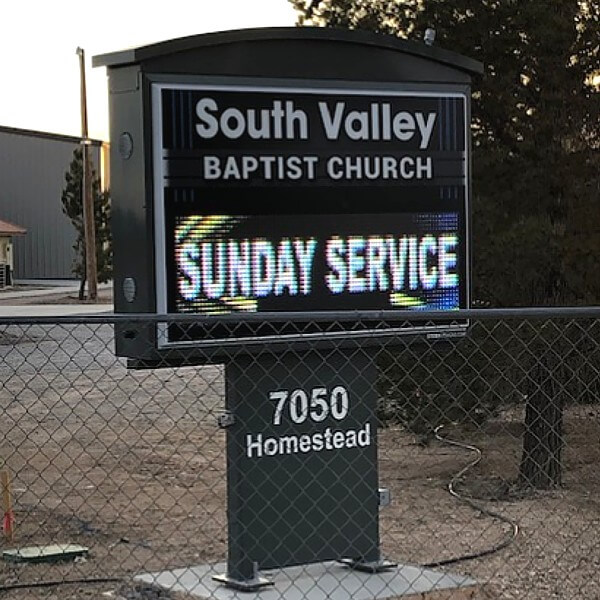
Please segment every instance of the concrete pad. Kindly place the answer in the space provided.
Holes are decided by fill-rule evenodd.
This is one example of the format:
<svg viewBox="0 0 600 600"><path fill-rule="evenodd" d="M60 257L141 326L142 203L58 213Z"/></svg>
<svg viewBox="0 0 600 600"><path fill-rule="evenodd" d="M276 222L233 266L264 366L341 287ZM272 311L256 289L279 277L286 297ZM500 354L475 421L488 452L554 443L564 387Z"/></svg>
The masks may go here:
<svg viewBox="0 0 600 600"><path fill-rule="evenodd" d="M21 279L19 278L14 280L14 283L21 286L31 286L54 287L70 287L77 289L79 284L79 280L71 278L72 279Z"/></svg>
<svg viewBox="0 0 600 600"><path fill-rule="evenodd" d="M226 564L204 565L139 575L134 579L157 585L168 590L181 592L205 599L228 600L234 599L255 600L346 600L373 600L409 597L418 594L420 598L428 598L427 593L476 587L477 582L469 577L445 573L410 565L401 565L386 572L371 574L351 570L336 562L329 561L268 571L261 571L260 575L271 580L275 584L255 592L243 592L229 589L214 581L212 576L226 572Z"/></svg>
<svg viewBox="0 0 600 600"><path fill-rule="evenodd" d="M37 297L70 294L76 294L79 292L80 282L76 280L19 280L14 282L18 287L10 287L0 289L0 299L4 300L11 299L33 298ZM98 290L112 289L112 282L98 284Z"/></svg>
<svg viewBox="0 0 600 600"><path fill-rule="evenodd" d="M61 295L63 294L78 293L78 287L50 287L33 289L29 288L23 289L16 289L8 287L10 288L3 289L0 293L0 299L6 300L7 299L15 299L39 297L53 295Z"/></svg>
<svg viewBox="0 0 600 600"><path fill-rule="evenodd" d="M58 294L78 294L80 283L77 279L21 279L14 282L17 287L0 288L0 299L7 300L14 298L34 298L37 296L54 296ZM108 290L112 288L112 282L98 283L98 291L103 290Z"/></svg>
<svg viewBox="0 0 600 600"><path fill-rule="evenodd" d="M47 304L43 305L0 305L0 318L5 317L44 317L67 316L81 316L95 314L112 313L112 304Z"/></svg>

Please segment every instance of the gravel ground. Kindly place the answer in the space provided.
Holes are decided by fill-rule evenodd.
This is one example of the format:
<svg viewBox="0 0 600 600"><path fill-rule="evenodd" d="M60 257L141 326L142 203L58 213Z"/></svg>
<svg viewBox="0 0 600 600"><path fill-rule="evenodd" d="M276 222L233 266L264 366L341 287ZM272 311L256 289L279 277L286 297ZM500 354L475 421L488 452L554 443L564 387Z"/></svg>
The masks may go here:
<svg viewBox="0 0 600 600"><path fill-rule="evenodd" d="M91 548L88 560L59 564L19 565L0 562L0 586L45 580L118 577L125 581L0 592L1 600L35 600L46 598L178 599L184 597L129 582L136 573L221 561L226 557L225 478L225 435L215 422L224 405L224 370L217 366L132 372L113 354L111 325L0 327L0 453L13 475L13 490L17 523L15 546L75 542ZM565 421L565 481L562 490L520 495L511 484L518 470L523 419L522 406L507 410L480 429L456 428L446 434L482 448L485 459L461 482L461 491L480 498L482 504L520 524L518 540L500 553L444 567L450 572L468 575L485 585L472 597L545 600L553 598L600 599L600 543L597 535L600 522L600 443L599 408L587 406L567 409ZM423 564L485 550L507 538L509 526L458 501L447 493L446 484L471 458L468 451L435 441L425 445L398 426L379 430L380 482L392 492L392 505L381 512L381 536L384 556L406 563ZM463 599L456 593L447 598Z"/></svg>

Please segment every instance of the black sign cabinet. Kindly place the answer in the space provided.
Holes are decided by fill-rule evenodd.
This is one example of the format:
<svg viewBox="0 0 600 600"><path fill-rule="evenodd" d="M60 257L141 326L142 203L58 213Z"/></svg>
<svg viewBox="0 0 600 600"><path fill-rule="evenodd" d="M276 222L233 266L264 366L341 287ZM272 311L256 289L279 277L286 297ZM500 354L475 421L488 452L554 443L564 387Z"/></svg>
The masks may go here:
<svg viewBox="0 0 600 600"><path fill-rule="evenodd" d="M264 584L258 570L342 558L351 566L376 571L390 566L379 553L375 367L369 352L352 353L352 360L334 341L354 338L352 323L335 328L328 348L325 327L302 331L303 347L295 346L294 327L273 315L320 315L345 311L444 311L469 307L470 78L483 70L479 62L436 47L365 32L312 28L280 28L203 34L93 58L95 66L107 66L109 78L115 313L164 315L164 322L116 324L116 354L129 358L131 366L168 366L213 361L226 363L227 411L221 419L227 430L229 557L224 583L247 590ZM256 354L257 349L279 344L288 352ZM170 323L166 315L191 315L185 323ZM416 333L399 322L396 334ZM376 330L366 339L376 345ZM464 322L449 327L464 331Z"/></svg>

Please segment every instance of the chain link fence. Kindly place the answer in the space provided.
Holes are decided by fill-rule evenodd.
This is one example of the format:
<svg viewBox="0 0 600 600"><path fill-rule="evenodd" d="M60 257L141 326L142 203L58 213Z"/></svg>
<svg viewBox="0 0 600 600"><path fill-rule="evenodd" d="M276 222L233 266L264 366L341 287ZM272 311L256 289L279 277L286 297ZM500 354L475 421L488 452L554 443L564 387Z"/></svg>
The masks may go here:
<svg viewBox="0 0 600 600"><path fill-rule="evenodd" d="M251 593L227 589L211 578L225 570L233 538L256 537L248 542L261 575L277 584L256 592L257 598L535 598L600 598L598 529L600 518L599 310L468 311L451 317L470 319L464 336L388 335L371 347L372 333L360 339L329 339L326 353L302 351L292 342L258 347L247 357L223 344L219 359L187 366L134 369L114 352L115 317L0 320L0 462L3 522L0 597L7 599L74 598L160 599L253 597ZM393 564L381 573L360 573L334 560L320 561L323 547L351 547L371 527L381 556ZM228 458L257 459L257 490L236 491L233 473L227 473ZM356 330L388 329L385 319L373 315L356 321ZM234 525L227 508L228 500L249 518ZM374 452L376 471L356 457L361 450ZM364 411L355 422L343 422L362 398ZM233 358L238 366L226 387L226 363ZM274 438L266 430L290 422L282 437ZM324 325L313 321L309 331L318 337ZM339 371L355 368L354 375L338 380ZM136 322L152 328L157 322L136 317ZM251 477L248 461L237 476ZM337 533L357 539L332 542ZM278 384L278 373L286 371L286 386ZM54 555L44 556L39 548L49 546ZM220 331L237 325L219 322ZM281 524L280 513L294 516ZM265 402L252 395L255 387Z"/></svg>

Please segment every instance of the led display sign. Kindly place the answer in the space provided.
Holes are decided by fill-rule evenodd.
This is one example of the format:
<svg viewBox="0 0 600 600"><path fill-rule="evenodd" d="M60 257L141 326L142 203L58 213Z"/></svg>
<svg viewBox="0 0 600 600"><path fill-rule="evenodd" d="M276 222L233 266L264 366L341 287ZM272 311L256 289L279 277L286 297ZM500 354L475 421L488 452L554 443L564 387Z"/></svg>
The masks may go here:
<svg viewBox="0 0 600 600"><path fill-rule="evenodd" d="M307 87L179 84L154 83L152 89L157 312L209 315L256 313L361 310L449 310L468 307L468 211L467 100L464 94L408 90L380 90L326 86L322 82ZM164 346L202 338L205 333L179 335L174 327L161 337Z"/></svg>
<svg viewBox="0 0 600 600"><path fill-rule="evenodd" d="M454 213L399 213L395 214L333 215L178 216L168 255L168 281L175 287L169 291L169 313L189 312L209 314L225 314L237 311L250 311L354 309L455 309L459 307L459 248L458 215Z"/></svg>

